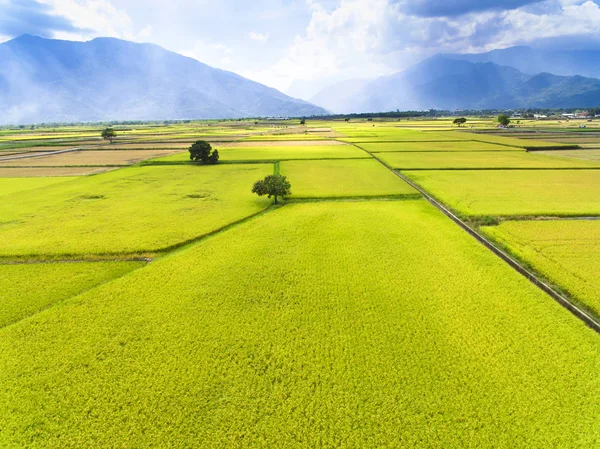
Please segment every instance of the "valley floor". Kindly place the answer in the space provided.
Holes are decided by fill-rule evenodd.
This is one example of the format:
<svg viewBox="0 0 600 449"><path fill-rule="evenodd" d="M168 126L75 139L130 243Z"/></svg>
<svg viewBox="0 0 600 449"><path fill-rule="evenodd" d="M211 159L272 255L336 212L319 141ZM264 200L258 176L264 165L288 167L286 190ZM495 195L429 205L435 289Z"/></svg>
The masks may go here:
<svg viewBox="0 0 600 449"><path fill-rule="evenodd" d="M585 448L600 446L600 335L593 329L600 316L597 272L600 267L600 166L591 149L565 150L572 145L496 133L483 122L475 132L461 132L440 119L435 122L309 122L309 126L253 122L197 123L125 130L112 147L90 137L96 130L82 128L87 144L75 152L50 154L75 143L77 129L60 130L71 137L40 155L34 134L5 133L0 151L0 448L162 447ZM590 318L584 322L478 242L403 179L440 202L465 228L485 238ZM293 193L281 207L250 193L253 182L275 172L289 177ZM187 160L186 146L208 137L223 156L218 166L196 166ZM568 130L554 129L552 139L573 139ZM4 154L17 151L28 157L1 162ZM544 154L525 150L533 145Z"/></svg>

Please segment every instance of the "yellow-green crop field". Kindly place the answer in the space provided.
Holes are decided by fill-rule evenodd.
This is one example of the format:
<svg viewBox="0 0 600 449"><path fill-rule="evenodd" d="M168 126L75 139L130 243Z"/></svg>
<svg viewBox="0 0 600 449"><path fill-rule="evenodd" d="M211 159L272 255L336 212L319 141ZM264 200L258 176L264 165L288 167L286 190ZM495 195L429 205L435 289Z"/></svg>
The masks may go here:
<svg viewBox="0 0 600 449"><path fill-rule="evenodd" d="M375 156L392 168L408 170L415 169L529 169L541 168L546 169L557 168L600 168L600 161L584 160L573 158L553 157L550 153L542 154L536 152L514 151L469 151L463 152L457 151L425 152L395 152L375 153Z"/></svg>
<svg viewBox="0 0 600 449"><path fill-rule="evenodd" d="M463 215L478 216L534 216L538 215L557 216L600 216L600 170L487 170L483 172L476 170L436 170L434 171L403 171L403 173L434 196Z"/></svg>
<svg viewBox="0 0 600 449"><path fill-rule="evenodd" d="M66 302L59 307L0 331L0 440L4 446L59 447L116 447L128 441L139 447L228 447L251 446L290 447L380 447L400 444L404 447L593 447L599 438L600 342L597 335L493 256L424 201L291 204Z"/></svg>
<svg viewBox="0 0 600 449"><path fill-rule="evenodd" d="M600 334L495 254L494 244L600 322L600 165L594 149L556 150L558 140L588 140L568 124L522 121L519 129L497 130L491 117L469 117L466 127L454 127L452 117L412 119L290 120L199 121L114 126L118 137L112 145L100 138L103 125L0 128L1 157L20 152L27 157L4 162L0 168L0 448L265 448L308 447L378 448L600 448ZM252 193L254 183L272 174L283 174L291 184L291 194L279 202ZM190 162L188 148L195 140L208 140L220 153L219 164L205 166ZM424 198L428 193L466 221L458 224ZM33 152L79 150L35 158ZM483 233L492 243L481 244L472 234ZM420 192L402 179L404 175L420 187ZM526 152L531 145L546 151Z"/></svg>
<svg viewBox="0 0 600 449"><path fill-rule="evenodd" d="M35 178L37 177L25 178L10 178L8 177L4 178L0 177L0 197L8 196L17 193L38 189L42 189L52 185L75 179L72 177L43 177ZM0 176L3 174L0 170Z"/></svg>
<svg viewBox="0 0 600 449"><path fill-rule="evenodd" d="M342 159L369 158L369 155L363 151L351 145L299 146L289 146L239 147L231 148L227 147L221 148L217 145L215 145L219 152L221 161L233 162L260 161L295 160L302 159ZM189 162L189 154L187 151L174 155L155 159L156 162Z"/></svg>
<svg viewBox="0 0 600 449"><path fill-rule="evenodd" d="M483 228L485 233L500 243L543 275L559 284L565 290L600 316L600 221L564 220L550 220L548 221L517 221L505 222L497 226Z"/></svg>
<svg viewBox="0 0 600 449"><path fill-rule="evenodd" d="M539 152L541 153L550 156L559 158L563 158L583 160L596 161L600 161L600 150L561 150L557 151Z"/></svg>
<svg viewBox="0 0 600 449"><path fill-rule="evenodd" d="M280 172L294 182L291 198L365 197L372 196L411 195L409 196L419 195L418 192L378 162L372 159L361 160L289 161L280 163Z"/></svg>
<svg viewBox="0 0 600 449"><path fill-rule="evenodd" d="M66 299L70 298L110 280L118 278L135 269L143 266L143 262L101 262L99 263L42 263L30 264L0 265L0 329L41 311Z"/></svg>
<svg viewBox="0 0 600 449"><path fill-rule="evenodd" d="M266 209L268 202L253 195L250 191L253 182L273 172L272 165L253 164L240 166L224 165L213 167L183 166L133 167L50 186L38 194L30 195L26 192L3 197L0 207L0 257L29 256L58 256L87 254L140 253L153 253L208 233Z"/></svg>
<svg viewBox="0 0 600 449"><path fill-rule="evenodd" d="M465 152L470 151L474 152L495 151L500 151L504 152L512 150L516 152L522 152L522 149L515 147L510 147L482 142L468 141L442 141L438 142L411 142L379 143L357 143L357 145L372 153L393 152L415 152L419 153L434 152Z"/></svg>

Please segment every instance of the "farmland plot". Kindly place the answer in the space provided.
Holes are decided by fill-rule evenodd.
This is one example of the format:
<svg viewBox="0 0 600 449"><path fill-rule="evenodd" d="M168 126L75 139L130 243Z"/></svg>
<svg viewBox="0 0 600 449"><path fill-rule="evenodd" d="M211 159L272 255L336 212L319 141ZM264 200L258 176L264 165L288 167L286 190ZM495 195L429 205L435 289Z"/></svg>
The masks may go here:
<svg viewBox="0 0 600 449"><path fill-rule="evenodd" d="M375 160L368 160L308 161L290 161L281 163L281 174L286 176L293 181L292 198L308 198L370 196L408 195L417 195L419 193Z"/></svg>
<svg viewBox="0 0 600 449"><path fill-rule="evenodd" d="M509 147L482 142L468 141L448 141L444 142L416 142L374 143L358 143L357 145L372 153L391 152L465 152L470 151L474 152L493 151L500 151L504 152L512 150L516 152L523 152L522 149Z"/></svg>
<svg viewBox="0 0 600 449"><path fill-rule="evenodd" d="M511 216L515 215L532 216L538 215L561 216L571 216L600 215L600 170L489 170L483 174L477 170L454 171L402 171L410 178L434 196L461 214L474 215Z"/></svg>
<svg viewBox="0 0 600 449"><path fill-rule="evenodd" d="M296 160L307 159L338 159L369 158L370 156L362 150L350 145L300 146L285 146L243 147L231 148L215 146L219 152L221 161L236 162L259 161ZM154 161L161 162L189 162L189 152L185 152L157 159Z"/></svg>
<svg viewBox="0 0 600 449"><path fill-rule="evenodd" d="M265 209L269 204L267 200L258 198L250 192L253 182L273 172L272 165L255 164L242 166L222 165L207 167L190 166L160 167L134 167L46 187L43 198L25 193L7 196L0 206L0 256L48 256L90 254L139 253L154 252L213 231Z"/></svg>
<svg viewBox="0 0 600 449"><path fill-rule="evenodd" d="M545 155L558 158L573 159L587 161L596 161L600 162L600 150L560 150L554 151L543 152Z"/></svg>
<svg viewBox="0 0 600 449"><path fill-rule="evenodd" d="M129 441L140 447L395 447L411 448L534 447L594 447L599 440L600 342L596 334L469 237L424 201L375 202L289 205L205 241L0 332L0 444L4 447L115 447Z"/></svg>
<svg viewBox="0 0 600 449"><path fill-rule="evenodd" d="M4 168L0 167L0 178L33 178L56 177L76 177L97 174L117 169L119 167L110 167L97 166L93 167L16 167Z"/></svg>
<svg viewBox="0 0 600 449"><path fill-rule="evenodd" d="M481 152L473 151L460 152L452 151L445 152L397 152L373 153L380 159L392 168L409 170L414 169L510 169L539 168L600 168L600 161L583 160L553 157L549 155L542 155L538 153L529 153L522 151L485 151Z"/></svg>
<svg viewBox="0 0 600 449"><path fill-rule="evenodd" d="M0 197L8 196L16 193L34 190L55 184L75 179L71 177L53 177L43 178L45 177L37 178L0 178ZM4 172L0 169L0 177Z"/></svg>
<svg viewBox="0 0 600 449"><path fill-rule="evenodd" d="M120 277L129 272L144 265L140 262L102 262L98 263L61 263L6 265L0 265L0 328L4 327L36 313L59 302L72 297L107 281Z"/></svg>
<svg viewBox="0 0 600 449"><path fill-rule="evenodd" d="M600 317L600 221L562 220L552 221L527 221L505 222L497 226L483 228L484 232L500 243L543 275L568 292Z"/></svg>
<svg viewBox="0 0 600 449"><path fill-rule="evenodd" d="M131 165L144 160L162 157L179 152L176 150L137 150L133 151L121 150L109 150L95 151L87 150L62 153L58 154L4 161L0 161L0 167L12 166L27 167L56 166L60 167L65 166L84 166L125 165Z"/></svg>

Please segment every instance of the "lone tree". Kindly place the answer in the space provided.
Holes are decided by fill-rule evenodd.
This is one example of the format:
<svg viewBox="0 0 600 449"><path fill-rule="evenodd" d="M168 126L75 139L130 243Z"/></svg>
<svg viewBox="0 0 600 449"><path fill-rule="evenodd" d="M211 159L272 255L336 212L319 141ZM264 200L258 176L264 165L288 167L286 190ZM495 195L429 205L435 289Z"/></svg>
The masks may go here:
<svg viewBox="0 0 600 449"><path fill-rule="evenodd" d="M190 160L206 165L213 165L218 163L219 158L219 154L217 149L213 150L211 144L205 141L197 141L189 148L190 156Z"/></svg>
<svg viewBox="0 0 600 449"><path fill-rule="evenodd" d="M303 117L300 121L300 125L305 125L306 123L306 119L304 118Z"/></svg>
<svg viewBox="0 0 600 449"><path fill-rule="evenodd" d="M102 131L101 136L104 140L108 140L112 144L117 135L113 128L107 128Z"/></svg>
<svg viewBox="0 0 600 449"><path fill-rule="evenodd" d="M463 117L458 118L454 119L453 124L459 126L459 127L463 125L467 122L467 119Z"/></svg>
<svg viewBox="0 0 600 449"><path fill-rule="evenodd" d="M503 114L502 114L498 116L498 123L503 126L508 126L510 123L511 122L509 117L507 115Z"/></svg>
<svg viewBox="0 0 600 449"><path fill-rule="evenodd" d="M257 181L252 188L252 192L260 196L268 195L268 198L274 197L274 203L278 205L278 197L284 198L291 194L291 184L287 181L286 177L278 174L274 175L270 175L264 178L264 180Z"/></svg>

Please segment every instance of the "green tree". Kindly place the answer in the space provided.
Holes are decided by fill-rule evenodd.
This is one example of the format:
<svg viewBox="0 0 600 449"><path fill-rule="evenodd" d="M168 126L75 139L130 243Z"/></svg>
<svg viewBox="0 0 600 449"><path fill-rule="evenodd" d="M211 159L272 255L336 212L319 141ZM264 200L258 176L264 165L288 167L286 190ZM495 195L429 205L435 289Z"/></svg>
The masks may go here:
<svg viewBox="0 0 600 449"><path fill-rule="evenodd" d="M291 185L285 176L275 174L277 175L270 175L261 180L256 182L251 191L259 196L267 195L269 199L272 197L274 198L274 203L278 205L278 197L284 198L291 194Z"/></svg>
<svg viewBox="0 0 600 449"><path fill-rule="evenodd" d="M454 119L453 124L459 126L459 127L463 125L467 122L467 119L463 117L458 118Z"/></svg>
<svg viewBox="0 0 600 449"><path fill-rule="evenodd" d="M507 115L503 114L502 114L498 116L497 120L500 125L504 126L508 126L510 123L511 122L509 117Z"/></svg>
<svg viewBox="0 0 600 449"><path fill-rule="evenodd" d="M304 118L303 117L300 121L300 125L305 125L306 123L306 119Z"/></svg>
<svg viewBox="0 0 600 449"><path fill-rule="evenodd" d="M189 149L190 156L190 160L206 165L213 165L218 163L219 158L219 154L217 149L213 150L211 144L205 141L200 140L194 143Z"/></svg>
<svg viewBox="0 0 600 449"><path fill-rule="evenodd" d="M104 140L108 140L112 144L117 135L113 128L107 128L102 131L101 136Z"/></svg>

